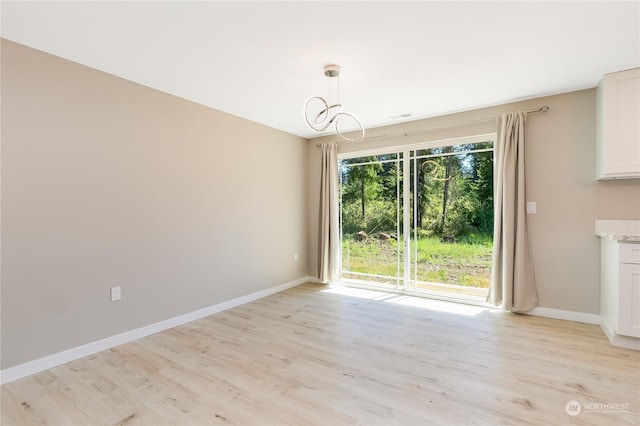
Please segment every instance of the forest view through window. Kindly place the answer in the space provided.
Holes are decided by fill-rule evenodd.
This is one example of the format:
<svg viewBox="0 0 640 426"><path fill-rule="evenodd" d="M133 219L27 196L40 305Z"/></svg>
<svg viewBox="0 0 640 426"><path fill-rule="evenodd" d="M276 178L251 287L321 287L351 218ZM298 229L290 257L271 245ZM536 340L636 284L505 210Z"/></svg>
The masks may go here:
<svg viewBox="0 0 640 426"><path fill-rule="evenodd" d="M488 289L491 275L493 237L493 142L489 140L383 154L340 159L340 211L342 246L342 279L353 283L446 295L454 297L483 299Z"/></svg>

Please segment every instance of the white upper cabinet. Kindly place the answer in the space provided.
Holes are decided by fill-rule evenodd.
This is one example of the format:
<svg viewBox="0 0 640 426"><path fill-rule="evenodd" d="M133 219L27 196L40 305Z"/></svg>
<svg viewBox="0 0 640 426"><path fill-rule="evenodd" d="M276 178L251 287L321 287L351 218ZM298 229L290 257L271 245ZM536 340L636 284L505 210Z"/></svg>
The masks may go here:
<svg viewBox="0 0 640 426"><path fill-rule="evenodd" d="M596 178L600 180L611 179L640 178L640 68L628 70L604 75L597 89L597 95L596 108L597 112L596 131Z"/></svg>

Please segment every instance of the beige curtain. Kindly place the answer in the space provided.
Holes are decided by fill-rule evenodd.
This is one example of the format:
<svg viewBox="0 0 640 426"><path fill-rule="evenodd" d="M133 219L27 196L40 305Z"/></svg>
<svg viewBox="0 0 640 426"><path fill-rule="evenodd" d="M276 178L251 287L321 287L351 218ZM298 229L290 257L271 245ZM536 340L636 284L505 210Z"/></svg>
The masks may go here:
<svg viewBox="0 0 640 426"><path fill-rule="evenodd" d="M500 125L496 151L494 205L494 238L492 279L487 301L495 305L514 312L523 312L534 308L538 301L534 281L529 242L525 192L525 132L526 112L503 114L500 118Z"/></svg>
<svg viewBox="0 0 640 426"><path fill-rule="evenodd" d="M337 142L329 142L321 144L322 156L320 203L318 250L317 275L321 282L326 283L335 282L339 276L340 254L339 244L340 244L339 226L337 148Z"/></svg>

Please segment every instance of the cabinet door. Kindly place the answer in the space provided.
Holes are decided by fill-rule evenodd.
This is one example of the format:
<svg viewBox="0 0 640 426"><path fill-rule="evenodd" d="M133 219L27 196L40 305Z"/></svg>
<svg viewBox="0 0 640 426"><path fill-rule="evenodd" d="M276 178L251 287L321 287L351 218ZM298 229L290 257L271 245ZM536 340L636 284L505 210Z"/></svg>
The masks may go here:
<svg viewBox="0 0 640 426"><path fill-rule="evenodd" d="M597 159L596 170L598 179L635 178L640 177L640 69L635 69L605 75L597 89Z"/></svg>
<svg viewBox="0 0 640 426"><path fill-rule="evenodd" d="M633 264L619 263L619 306L618 329L618 334L635 337L640 337L640 264Z"/></svg>

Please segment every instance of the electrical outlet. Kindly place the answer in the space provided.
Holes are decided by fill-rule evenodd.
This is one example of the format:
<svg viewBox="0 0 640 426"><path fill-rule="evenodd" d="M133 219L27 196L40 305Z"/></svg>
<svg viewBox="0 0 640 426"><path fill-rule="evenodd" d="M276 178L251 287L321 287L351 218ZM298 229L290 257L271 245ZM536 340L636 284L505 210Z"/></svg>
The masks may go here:
<svg viewBox="0 0 640 426"><path fill-rule="evenodd" d="M296 263L298 260L298 254L296 251L293 255L293 258Z"/></svg>
<svg viewBox="0 0 640 426"><path fill-rule="evenodd" d="M119 287L112 287L111 290L111 301L117 301L121 299L121 287L117 286Z"/></svg>

